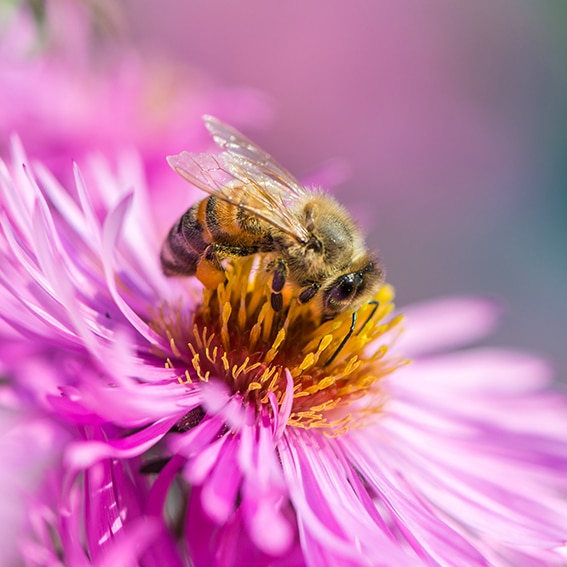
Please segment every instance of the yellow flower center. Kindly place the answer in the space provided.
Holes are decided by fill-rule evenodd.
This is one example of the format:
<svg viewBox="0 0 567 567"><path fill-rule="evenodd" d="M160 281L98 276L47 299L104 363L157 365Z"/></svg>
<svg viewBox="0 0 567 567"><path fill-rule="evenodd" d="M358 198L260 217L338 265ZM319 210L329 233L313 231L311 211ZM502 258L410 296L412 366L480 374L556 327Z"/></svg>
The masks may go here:
<svg viewBox="0 0 567 567"><path fill-rule="evenodd" d="M365 416L377 414L384 400L376 383L406 361L385 358L388 348L380 338L399 324L401 315L384 321L393 309L393 288L387 284L383 285L372 302L362 305L357 312L354 330L352 312L347 312L321 324L321 315L312 304L300 305L288 291L283 312L275 313L270 304L270 275L266 269L266 258L238 259L227 267L227 283L214 290L204 289L202 302L192 315L192 322L184 322L179 313L164 307L155 322L158 332L167 334L173 356L166 359L166 367L180 369L179 382L190 385L198 381L222 380L247 403L270 408L270 392L280 406L288 394L287 368L293 379L293 402L287 426L324 428L332 435L342 434L356 418L357 425Z"/></svg>

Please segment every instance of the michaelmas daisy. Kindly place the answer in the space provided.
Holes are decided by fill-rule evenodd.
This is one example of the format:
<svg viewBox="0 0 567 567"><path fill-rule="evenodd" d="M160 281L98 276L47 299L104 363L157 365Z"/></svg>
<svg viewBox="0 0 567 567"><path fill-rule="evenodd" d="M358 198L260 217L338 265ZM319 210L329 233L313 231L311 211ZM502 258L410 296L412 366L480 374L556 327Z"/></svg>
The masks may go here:
<svg viewBox="0 0 567 567"><path fill-rule="evenodd" d="M448 299L403 310L404 317L393 307L394 289L385 283L371 302L360 307L354 332L345 343L352 321L350 312L323 323L309 304L273 313L264 256L237 259L227 264L227 282L213 291L204 289L195 278L164 278L159 262L160 247L169 227L157 224L139 164L130 157L114 172L100 159L88 163L88 185L76 166L74 187L65 188L40 164L29 164L18 142L13 145L12 163L0 165L0 266L1 364L5 378L1 400L18 417L11 450L27 457L5 462L3 475L9 475L9 465L35 467L42 474L19 487L24 513L18 515L18 550L26 565L310 566L503 565L511 566L561 564L566 536L567 405L565 398L547 390L551 371L542 361L517 352L486 348L446 353L490 331L497 309L487 301L466 298ZM44 439L37 456L30 440Z"/></svg>

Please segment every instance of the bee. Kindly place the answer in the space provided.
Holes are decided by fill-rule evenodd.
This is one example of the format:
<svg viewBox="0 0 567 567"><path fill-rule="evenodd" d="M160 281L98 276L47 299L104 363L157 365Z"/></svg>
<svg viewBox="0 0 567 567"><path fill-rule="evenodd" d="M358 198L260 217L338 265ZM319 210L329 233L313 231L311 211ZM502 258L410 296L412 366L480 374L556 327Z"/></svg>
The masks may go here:
<svg viewBox="0 0 567 567"><path fill-rule="evenodd" d="M161 249L161 266L166 276L194 275L208 288L214 289L226 279L222 260L258 254L270 254L271 307L277 312L283 309L283 291L285 285L291 286L299 304L313 302L325 322L348 310L354 310L374 295L383 280L383 271L375 255L367 250L360 229L346 210L331 196L319 190L311 190L303 186L270 156L230 126L211 116L204 116L204 124L221 150L219 155L183 152L167 158L170 165L179 175L210 195L186 211L171 228Z"/></svg>

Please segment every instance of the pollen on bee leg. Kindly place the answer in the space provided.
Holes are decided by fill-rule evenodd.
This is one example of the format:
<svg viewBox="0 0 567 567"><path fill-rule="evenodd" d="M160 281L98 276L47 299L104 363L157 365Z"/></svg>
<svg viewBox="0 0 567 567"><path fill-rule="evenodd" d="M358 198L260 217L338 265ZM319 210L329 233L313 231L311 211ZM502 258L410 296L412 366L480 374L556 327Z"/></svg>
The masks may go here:
<svg viewBox="0 0 567 567"><path fill-rule="evenodd" d="M196 276L199 281L206 287L210 289L215 289L225 281L226 277L224 270L219 268L217 264L204 256L203 256L197 265Z"/></svg>

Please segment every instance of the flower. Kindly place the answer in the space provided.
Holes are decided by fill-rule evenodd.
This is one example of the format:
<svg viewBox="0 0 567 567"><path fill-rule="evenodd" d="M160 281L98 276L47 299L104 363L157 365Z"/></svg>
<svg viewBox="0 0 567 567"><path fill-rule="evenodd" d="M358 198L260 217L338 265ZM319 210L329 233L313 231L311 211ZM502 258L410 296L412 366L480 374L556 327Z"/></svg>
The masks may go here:
<svg viewBox="0 0 567 567"><path fill-rule="evenodd" d="M165 279L159 265L159 249L169 226L158 226L138 164L130 159L115 173L100 158L88 166L88 185L77 166L74 171L76 198L41 163L30 164L16 141L11 165L0 166L1 238L0 301L3 371L10 379L3 398L15 410L32 413L48 430L61 431L49 466L27 496L27 517L19 539L24 560L31 565L237 565L277 566L532 565L560 563L567 527L565 491L567 406L565 398L547 391L549 368L537 359L519 353L486 349L443 353L443 348L459 346L487 331L495 318L495 306L480 300L454 299L407 311L406 320L394 312L392 287L383 285L373 303L361 306L353 334L349 312L321 324L315 308L286 299L290 309L281 316L272 311L264 256L236 260L228 265L228 282L214 291L203 290L195 278Z"/></svg>
<svg viewBox="0 0 567 567"><path fill-rule="evenodd" d="M2 456L2 468L0 472L0 496L2 503L0 510L0 521L3 526L0 542L2 551L0 561L2 565L19 565L18 559L21 555L21 551L16 544L21 534L22 525L25 521L27 498L22 503L22 495L31 494L42 485L45 472L60 459L62 449L68 441L69 437L62 426L55 421L31 411L9 411L2 407L0 411L0 452Z"/></svg>

